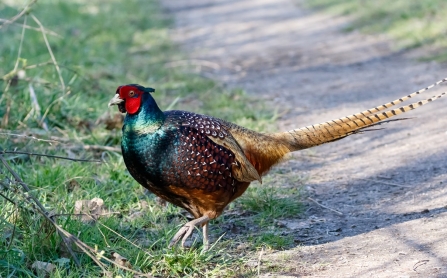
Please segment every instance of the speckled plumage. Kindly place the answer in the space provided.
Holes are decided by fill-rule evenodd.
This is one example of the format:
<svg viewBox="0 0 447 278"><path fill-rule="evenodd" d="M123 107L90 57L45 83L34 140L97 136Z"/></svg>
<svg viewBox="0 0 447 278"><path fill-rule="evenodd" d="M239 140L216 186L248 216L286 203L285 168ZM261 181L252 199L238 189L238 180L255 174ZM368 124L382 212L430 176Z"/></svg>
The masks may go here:
<svg viewBox="0 0 447 278"><path fill-rule="evenodd" d="M189 199L179 195L175 188L186 190L202 191L206 194L213 193L220 195L227 201L231 200L239 183L232 173L232 167L241 167L235 160L235 156L232 151L212 141L210 137L223 139L229 134L218 119L212 119L206 116L182 111L173 111L161 112L150 95L146 94L143 98L141 111L136 114L126 116L123 127L122 150L124 161L131 175L141 184L162 198L186 209L194 215L198 215L202 213ZM221 208L213 214L221 214Z"/></svg>
<svg viewBox="0 0 447 278"><path fill-rule="evenodd" d="M122 145L124 160L132 175L141 183L148 183L155 184L159 187L166 187L170 185L200 189L210 192L218 190L230 190L234 192L235 180L231 172L233 165L237 166L232 152L224 147L217 145L199 130L181 124L180 111L165 112L165 122L154 133L127 132L123 138ZM198 118L202 115L194 115Z"/></svg>

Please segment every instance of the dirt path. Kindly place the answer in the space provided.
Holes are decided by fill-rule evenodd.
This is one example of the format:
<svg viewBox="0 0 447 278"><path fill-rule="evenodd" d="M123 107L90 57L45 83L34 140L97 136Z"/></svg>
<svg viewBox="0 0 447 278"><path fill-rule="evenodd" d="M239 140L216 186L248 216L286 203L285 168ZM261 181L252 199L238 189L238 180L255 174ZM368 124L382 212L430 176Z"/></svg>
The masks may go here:
<svg viewBox="0 0 447 278"><path fill-rule="evenodd" d="M278 270L274 275L333 277L447 277L447 118L446 99L407 114L415 119L388 124L385 130L367 133L298 153L282 166L301 175L309 176L307 191L310 196L324 205L341 213L337 213L310 202L306 214L297 219L298 224L294 233L301 244L293 249L263 257L264 264L276 265ZM305 126L352 114L398 98L447 76L446 68L434 63L418 63L411 59L416 53L395 53L386 38L352 33L346 34L341 31L349 19L306 11L299 2L284 0L188 0L162 1L167 9L174 14L177 26L172 35L194 59L208 61L214 70L207 69L205 73L231 87L239 87L265 100L284 114L278 122L282 130ZM428 93L430 96L442 89ZM263 272L265 276L273 275Z"/></svg>

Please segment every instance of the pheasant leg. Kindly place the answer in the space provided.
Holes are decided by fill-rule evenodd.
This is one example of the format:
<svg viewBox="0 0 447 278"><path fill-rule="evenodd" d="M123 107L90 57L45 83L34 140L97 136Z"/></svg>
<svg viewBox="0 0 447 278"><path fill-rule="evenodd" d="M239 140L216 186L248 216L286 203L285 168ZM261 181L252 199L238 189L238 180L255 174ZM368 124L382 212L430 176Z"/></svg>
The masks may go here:
<svg viewBox="0 0 447 278"><path fill-rule="evenodd" d="M201 217L193 220L187 223L181 228L179 230L175 235L171 241L169 245L169 247L171 247L177 243L180 239L182 239L182 243L181 244L182 248L184 248L186 240L192 233L195 227L196 226L208 221L211 219L206 215L205 215ZM208 243L207 234L206 236L206 240ZM205 234L204 236L204 243L205 241ZM206 223L204 227L208 225Z"/></svg>
<svg viewBox="0 0 447 278"><path fill-rule="evenodd" d="M203 250L206 251L208 250L210 246L208 238L208 223L210 222L206 222L203 226L202 228L203 230Z"/></svg>

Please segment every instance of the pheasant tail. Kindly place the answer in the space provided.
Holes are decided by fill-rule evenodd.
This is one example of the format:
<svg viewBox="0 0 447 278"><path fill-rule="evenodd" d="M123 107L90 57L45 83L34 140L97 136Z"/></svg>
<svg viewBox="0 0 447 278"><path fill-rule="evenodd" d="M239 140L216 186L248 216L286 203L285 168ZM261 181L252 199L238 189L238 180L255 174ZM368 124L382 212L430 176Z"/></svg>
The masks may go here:
<svg viewBox="0 0 447 278"><path fill-rule="evenodd" d="M443 82L447 81L447 77L423 89L401 98L374 108L366 110L362 112L345 117L329 121L322 123L284 132L271 134L271 136L278 140L288 147L290 151L295 151L308 148L330 142L346 137L352 134L360 132L366 128L387 122L396 119L388 120L395 116L417 108L444 96L447 92L437 95L427 99L394 109L383 111L389 108L409 99Z"/></svg>

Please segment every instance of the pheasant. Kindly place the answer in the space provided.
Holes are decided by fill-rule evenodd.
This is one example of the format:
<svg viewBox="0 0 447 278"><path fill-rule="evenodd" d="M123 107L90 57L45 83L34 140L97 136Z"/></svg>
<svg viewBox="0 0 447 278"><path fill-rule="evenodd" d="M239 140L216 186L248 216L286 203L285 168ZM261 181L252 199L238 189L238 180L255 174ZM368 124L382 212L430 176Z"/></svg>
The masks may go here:
<svg viewBox="0 0 447 278"><path fill-rule="evenodd" d="M273 133L259 133L218 118L185 111L161 111L151 94L156 90L136 84L119 86L109 105L117 105L120 112L127 113L124 120L121 148L124 161L128 170L136 181L159 197L190 212L196 218L182 226L170 242L170 247L180 240L183 248L185 241L191 234L195 227L201 225L203 229L203 242L205 250L209 247L208 234L208 222L221 214L226 206L244 193L252 181L262 181L261 177L266 173L288 153L335 141L359 132L366 128L389 121L392 117L416 108L442 97L445 93L399 108L386 111L387 109L411 98L447 80L447 77L430 86L404 97L371 109L345 117L285 132Z"/></svg>

